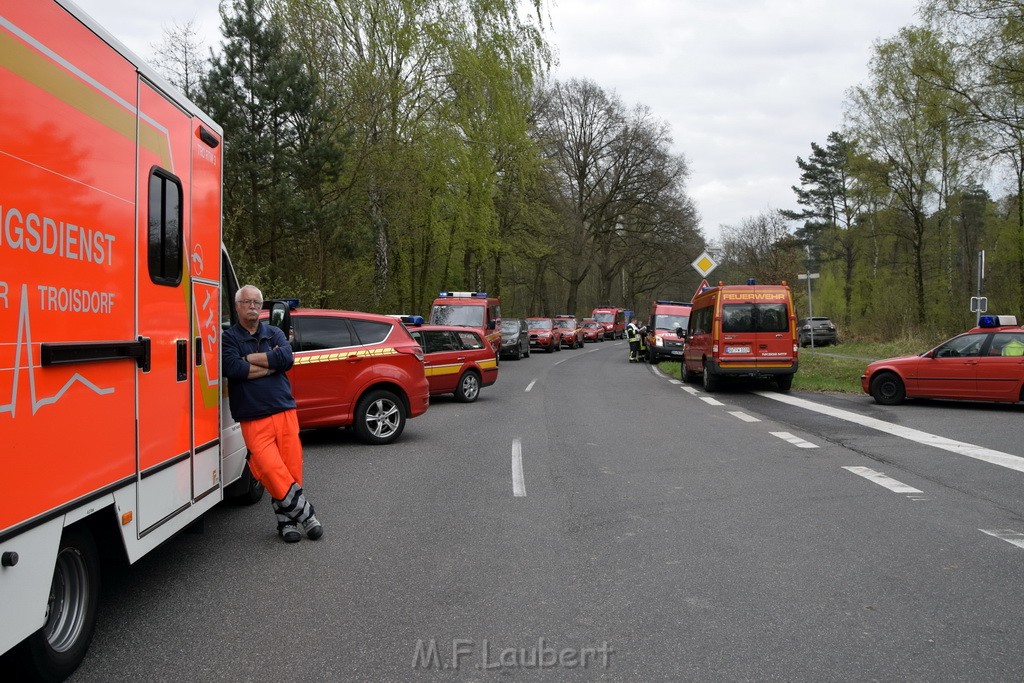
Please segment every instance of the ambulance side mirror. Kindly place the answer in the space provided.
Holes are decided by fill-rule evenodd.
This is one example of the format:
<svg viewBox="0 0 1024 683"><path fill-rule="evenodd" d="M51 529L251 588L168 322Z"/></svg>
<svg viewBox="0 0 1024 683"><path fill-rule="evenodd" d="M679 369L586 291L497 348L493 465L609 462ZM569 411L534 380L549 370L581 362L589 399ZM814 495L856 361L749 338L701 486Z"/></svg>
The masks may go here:
<svg viewBox="0 0 1024 683"><path fill-rule="evenodd" d="M678 338L683 339L687 338L686 337L686 333L681 327L677 327L675 331Z"/></svg>

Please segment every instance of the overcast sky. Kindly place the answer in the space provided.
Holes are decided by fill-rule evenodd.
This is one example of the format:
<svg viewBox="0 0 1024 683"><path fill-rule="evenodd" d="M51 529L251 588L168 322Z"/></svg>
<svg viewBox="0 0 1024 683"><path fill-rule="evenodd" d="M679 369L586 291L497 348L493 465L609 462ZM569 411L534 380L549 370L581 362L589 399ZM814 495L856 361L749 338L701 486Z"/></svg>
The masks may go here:
<svg viewBox="0 0 1024 683"><path fill-rule="evenodd" d="M800 181L796 157L809 157L811 141L824 144L829 133L842 127L842 111L846 90L865 81L873 42L894 36L901 27L916 23L916 0L558 0L551 8L552 38L559 62L554 75L557 79L586 78L615 93L628 105L642 104L671 125L676 151L687 156L691 173L687 187L699 210L705 235L714 240L722 224L733 225L769 209L796 208L791 187ZM140 56L148 59L167 27L194 19L199 35L211 43L220 42L217 0L76 0L81 7Z"/></svg>

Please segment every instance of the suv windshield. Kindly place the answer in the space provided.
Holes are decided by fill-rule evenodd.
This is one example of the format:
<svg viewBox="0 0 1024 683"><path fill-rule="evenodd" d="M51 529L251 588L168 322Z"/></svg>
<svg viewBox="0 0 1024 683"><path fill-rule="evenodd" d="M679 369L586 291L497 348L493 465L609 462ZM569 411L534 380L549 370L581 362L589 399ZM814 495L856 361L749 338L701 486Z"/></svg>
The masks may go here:
<svg viewBox="0 0 1024 683"><path fill-rule="evenodd" d="M555 325L560 328L573 329L575 326L571 320L563 319L558 319L555 321Z"/></svg>
<svg viewBox="0 0 1024 683"><path fill-rule="evenodd" d="M501 331L504 333L514 334L520 329L518 320L513 319L511 320L502 320Z"/></svg>
<svg viewBox="0 0 1024 683"><path fill-rule="evenodd" d="M528 320L528 327L534 329L550 329L552 325L550 320L546 319L539 319L535 320Z"/></svg>

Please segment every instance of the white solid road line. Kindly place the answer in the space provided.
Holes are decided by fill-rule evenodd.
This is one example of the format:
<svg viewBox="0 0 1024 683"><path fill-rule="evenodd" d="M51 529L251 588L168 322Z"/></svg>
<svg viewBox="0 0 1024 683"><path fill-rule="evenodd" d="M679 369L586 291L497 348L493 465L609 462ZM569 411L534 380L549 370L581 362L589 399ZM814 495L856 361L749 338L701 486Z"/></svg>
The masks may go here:
<svg viewBox="0 0 1024 683"><path fill-rule="evenodd" d="M764 397L844 420L925 445L931 446L1024 473L1024 458L1018 456L947 438L865 416L849 411L828 406L784 394L758 391L754 393Z"/></svg>
<svg viewBox="0 0 1024 683"><path fill-rule="evenodd" d="M526 497L522 460L522 451L521 440L517 438L513 440L512 449L512 469L513 493L515 497Z"/></svg>
<svg viewBox="0 0 1024 683"><path fill-rule="evenodd" d="M878 472L866 467L856 466L846 466L842 468L847 470L897 493L923 493L921 490L898 481Z"/></svg>

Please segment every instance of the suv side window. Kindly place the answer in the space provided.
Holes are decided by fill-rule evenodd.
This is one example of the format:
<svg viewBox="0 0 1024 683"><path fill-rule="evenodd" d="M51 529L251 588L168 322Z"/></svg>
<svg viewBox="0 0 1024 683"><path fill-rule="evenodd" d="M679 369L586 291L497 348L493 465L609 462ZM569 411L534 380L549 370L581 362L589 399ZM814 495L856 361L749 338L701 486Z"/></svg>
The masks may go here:
<svg viewBox="0 0 1024 683"><path fill-rule="evenodd" d="M292 322L295 333L297 351L323 350L345 347L355 345L348 320L344 318L332 317L297 316L292 318Z"/></svg>
<svg viewBox="0 0 1024 683"><path fill-rule="evenodd" d="M375 321L370 321L359 319L352 319L350 322L360 343L367 345L375 344L383 342L390 334L392 326L388 324Z"/></svg>
<svg viewBox="0 0 1024 683"><path fill-rule="evenodd" d="M479 336L471 332L467 331L468 332L460 332L456 334L458 336L464 349L480 349L485 347Z"/></svg>

